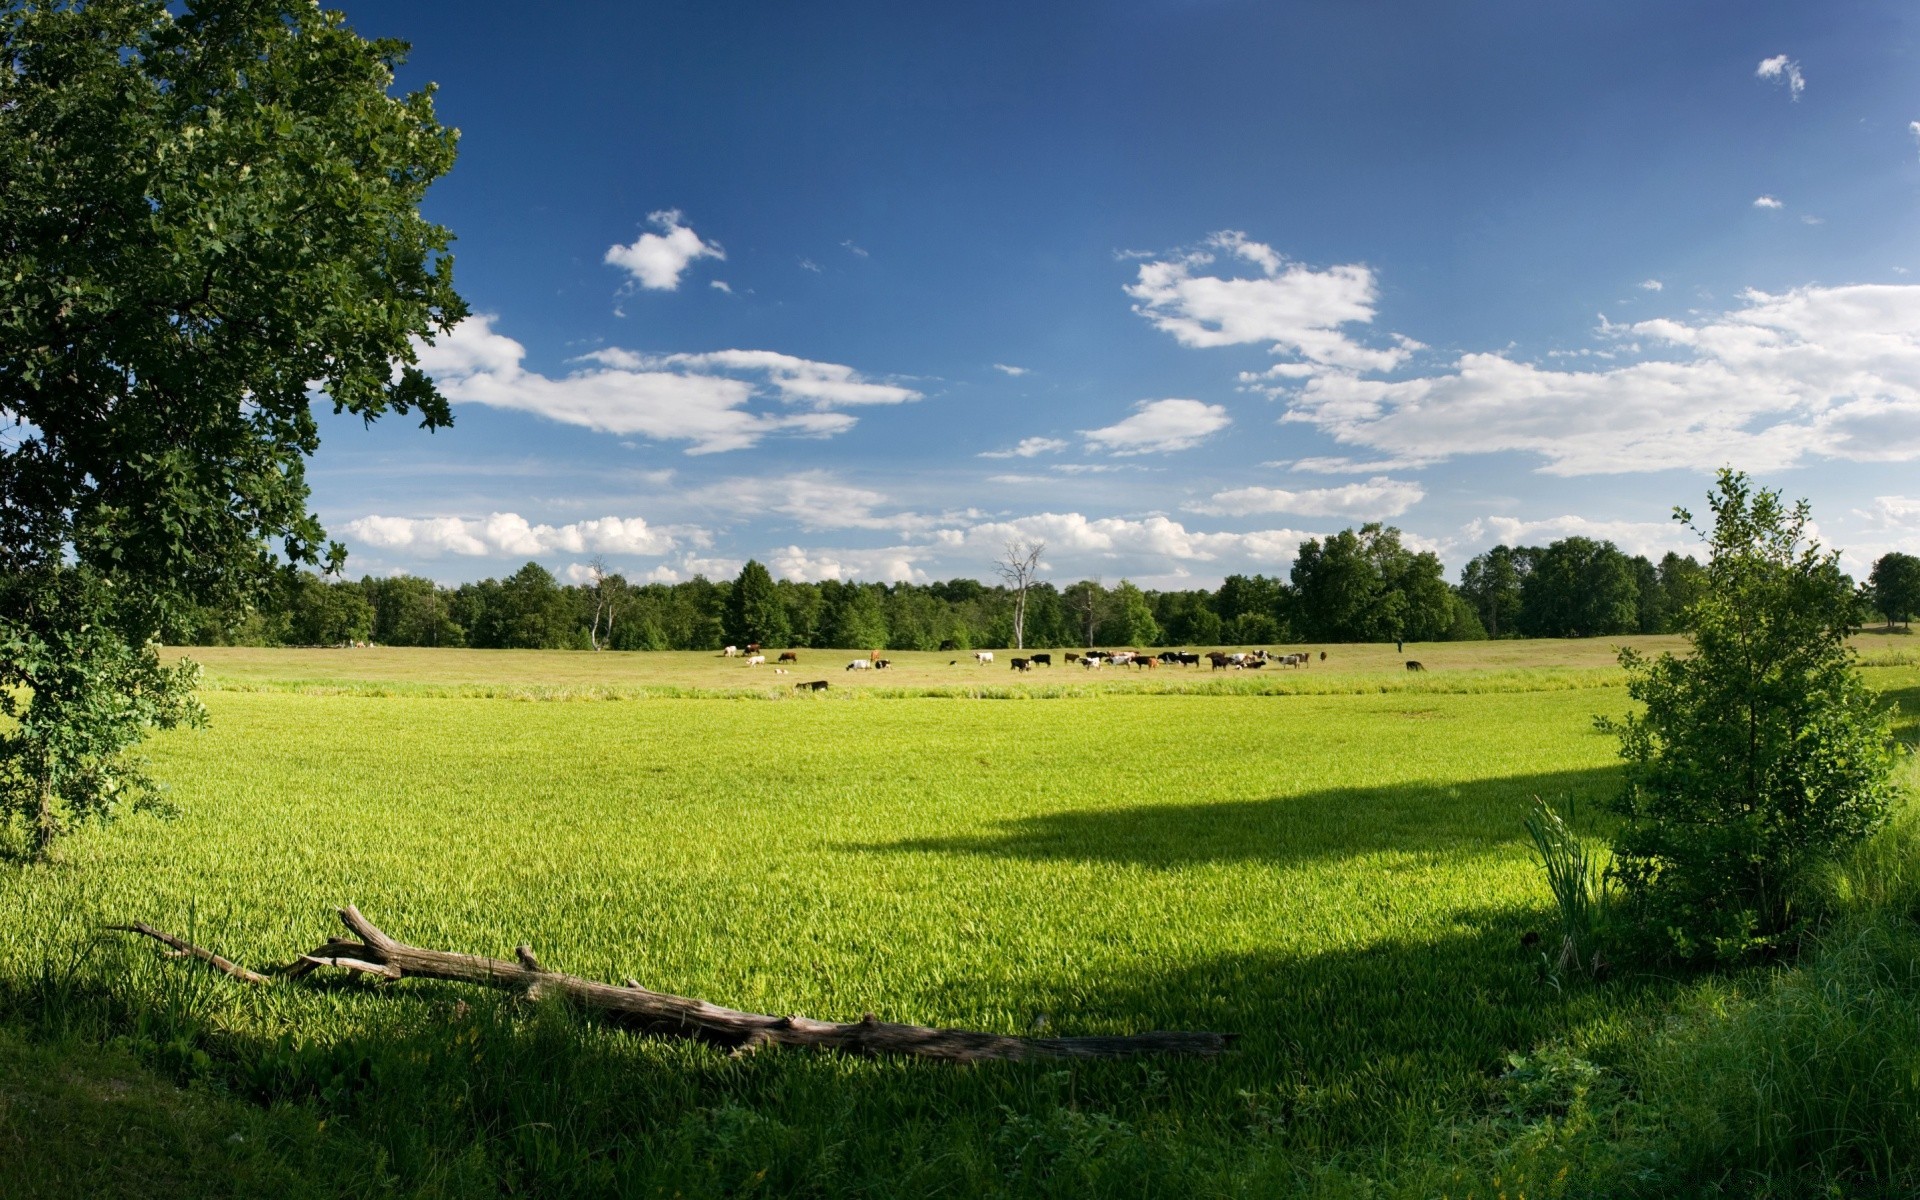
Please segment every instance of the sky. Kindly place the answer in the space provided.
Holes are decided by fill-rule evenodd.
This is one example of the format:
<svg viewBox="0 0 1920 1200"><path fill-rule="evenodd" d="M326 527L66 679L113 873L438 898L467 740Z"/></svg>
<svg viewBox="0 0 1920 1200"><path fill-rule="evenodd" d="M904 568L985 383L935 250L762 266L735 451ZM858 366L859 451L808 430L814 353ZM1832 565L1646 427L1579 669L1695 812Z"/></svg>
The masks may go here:
<svg viewBox="0 0 1920 1200"><path fill-rule="evenodd" d="M440 119L461 129L459 161L424 207L455 234L456 280L475 315L419 353L456 412L451 430L327 418L311 474L315 507L360 574L419 573L448 583L506 574L530 559L577 580L596 556L635 581L731 577L749 557L794 580L986 578L1009 540L1044 541L1043 578L1209 588L1234 572L1285 576L1299 541L1377 519L1456 569L1486 548L1585 534L1649 556L1699 547L1671 510L1702 509L1716 469L1731 465L1812 504L1821 537L1857 575L1888 549L1920 550L1920 6L1891 2L1315 3L1170 0L943 5L347 0L355 29L413 43L399 87L436 83Z"/></svg>

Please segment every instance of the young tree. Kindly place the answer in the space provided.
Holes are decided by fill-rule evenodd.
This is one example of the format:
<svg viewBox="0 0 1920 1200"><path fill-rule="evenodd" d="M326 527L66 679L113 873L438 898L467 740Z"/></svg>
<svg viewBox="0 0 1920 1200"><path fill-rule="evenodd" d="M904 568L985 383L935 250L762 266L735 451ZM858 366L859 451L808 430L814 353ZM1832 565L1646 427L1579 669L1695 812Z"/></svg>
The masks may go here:
<svg viewBox="0 0 1920 1200"><path fill-rule="evenodd" d="M1002 558L994 561L994 570L1003 579L1013 598L1012 637L1015 649L1023 649L1028 592L1035 582L1040 559L1045 550L1044 542L1015 539L1006 544Z"/></svg>
<svg viewBox="0 0 1920 1200"><path fill-rule="evenodd" d="M311 390L368 422L388 412L417 412L428 429L451 424L450 407L418 367L414 342L450 329L467 311L452 287L448 232L418 216L425 189L453 163L455 133L435 121L430 91L389 95L403 44L363 39L314 3L15 0L0 7L0 418L11 429L0 441L0 704L13 719L0 737L0 814L27 819L39 854L76 818L110 815L115 797L144 794L125 756L144 731L188 716L190 671L161 669L151 639L172 615L200 606L237 612L298 565L342 560L308 509L303 463L318 445Z"/></svg>
<svg viewBox="0 0 1920 1200"><path fill-rule="evenodd" d="M1801 917L1796 906L1811 871L1884 821L1894 795L1892 743L1885 713L1861 679L1846 639L1853 629L1853 591L1834 554L1808 540L1809 505L1784 506L1777 491L1756 490L1745 474L1723 470L1709 499L1713 514L1703 591L1683 614L1693 653L1649 658L1628 649L1621 653L1630 695L1645 708L1618 725L1627 786L1614 805L1627 821L1616 840L1614 872L1643 925L1685 956L1732 958L1782 945ZM1675 518L1695 529L1690 513L1677 509Z"/></svg>

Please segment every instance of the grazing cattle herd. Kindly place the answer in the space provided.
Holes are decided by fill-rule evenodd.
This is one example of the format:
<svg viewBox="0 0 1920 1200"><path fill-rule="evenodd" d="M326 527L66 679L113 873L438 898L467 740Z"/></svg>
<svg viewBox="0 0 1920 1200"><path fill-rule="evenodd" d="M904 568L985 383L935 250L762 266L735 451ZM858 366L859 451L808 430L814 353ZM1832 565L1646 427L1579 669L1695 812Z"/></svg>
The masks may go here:
<svg viewBox="0 0 1920 1200"><path fill-rule="evenodd" d="M1062 653L1064 663L1078 663L1083 669L1095 670L1110 666L1149 670L1164 666L1197 667L1204 661L1214 670L1257 670L1272 666L1287 668L1308 668L1315 654L1305 651L1277 654L1262 648L1250 651L1213 651L1205 653L1169 650L1156 654L1135 650L1092 650ZM728 644L722 651L723 658L743 657L748 667L764 665L768 660L758 643L748 643L744 648ZM1010 670L1026 673L1036 667L1054 665L1051 652L1037 652L1009 658ZM846 671L883 670L891 665L878 649L846 663ZM994 664L996 654L989 649L972 653L977 665ZM796 690L826 691L828 683L823 680L794 684ZM798 664L800 655L794 649L780 652L776 661L782 664ZM1406 659L1404 666L1408 672L1424 672L1427 668L1420 662ZM1318 660L1327 661L1327 651L1318 651ZM958 665L959 660L951 660L949 666ZM783 669L775 669L777 674L788 673Z"/></svg>

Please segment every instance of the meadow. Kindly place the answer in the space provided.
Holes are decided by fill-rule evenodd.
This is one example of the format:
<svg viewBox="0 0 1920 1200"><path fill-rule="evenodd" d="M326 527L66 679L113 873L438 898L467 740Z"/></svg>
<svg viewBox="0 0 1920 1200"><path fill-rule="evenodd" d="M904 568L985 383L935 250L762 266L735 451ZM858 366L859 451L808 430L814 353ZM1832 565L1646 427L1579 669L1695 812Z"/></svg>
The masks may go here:
<svg viewBox="0 0 1920 1200"><path fill-rule="evenodd" d="M826 696L798 696L768 671L705 655L411 650L201 650L211 724L150 743L179 815L140 815L71 838L59 863L0 870L0 1144L44 1194L1023 1195L1497 1194L1532 1169L1573 1187L1560 1159L1460 1158L1461 1133L1513 1118L1515 1078L1548 1080L1528 1130L1565 1122L1591 1071L1619 1073L1694 984L1628 970L1598 988L1550 978L1522 938L1551 920L1521 820L1535 795L1576 803L1584 829L1605 834L1598 802L1617 786L1614 741L1593 725L1628 706L1608 643L1339 647L1307 671L1079 673L1035 680L947 655L900 654L886 678L829 671ZM738 1059L699 1045L636 1036L589 1017L448 984L336 981L250 990L97 929L110 921L148 920L252 965L286 961L337 929L330 910L346 901L411 943L502 956L524 939L550 967L766 1012L1064 1034L1191 1028L1239 1032L1239 1047L1223 1059L955 1066L782 1051ZM1920 668L1872 641L1869 680L1920 711ZM65 1155L34 1132L50 1112L92 1150ZM838 667L852 652L806 652Z"/></svg>

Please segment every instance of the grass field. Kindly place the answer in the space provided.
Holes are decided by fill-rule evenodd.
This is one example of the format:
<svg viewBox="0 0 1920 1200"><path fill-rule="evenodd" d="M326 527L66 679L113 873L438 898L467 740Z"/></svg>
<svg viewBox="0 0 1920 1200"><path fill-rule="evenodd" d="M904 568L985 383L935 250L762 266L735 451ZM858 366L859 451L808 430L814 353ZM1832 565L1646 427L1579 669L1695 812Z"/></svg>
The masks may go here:
<svg viewBox="0 0 1920 1200"><path fill-rule="evenodd" d="M1450 1129L1501 1109L1508 1054L1555 1042L1605 1062L1675 998L1675 981L1627 977L1599 989L1546 987L1520 936L1548 919L1520 821L1532 795L1596 800L1616 786L1613 742L1592 724L1628 705L1605 642L1407 647L1430 671L1410 678L1390 648L1333 647L1328 666L1256 680L1273 694L1166 694L1166 669L1062 695L1028 678L1013 686L1056 702L1008 705L955 699L1010 674L946 656L897 654L898 674L851 704L739 681L750 668L707 656L434 651L202 650L212 726L156 739L151 753L182 815L134 818L72 838L61 863L0 872L0 989L34 1041L100 1045L202 1098L132 1194L205 1194L210 1184L291 1194L1220 1195L1342 1191L1433 1153ZM500 956L525 939L550 966L759 1010L1065 1034L1199 1027L1241 1032L1241 1049L1220 1061L954 1067L781 1052L741 1060L448 985L344 983L253 992L95 933L98 923L138 919L173 928L249 964L284 961L332 931L330 907L350 900L403 940ZM34 1142L19 1097L85 1108L86 1086L48 1098L0 1075L0 1148ZM37 1175L47 1195L122 1190L122 1183L49 1169ZM1920 669L1888 664L1868 675L1918 709ZM204 1146L223 1103L239 1141ZM540 698L657 697L647 702L528 703ZM741 703L727 694L772 694L792 703ZM38 1053L14 1037L0 1058Z"/></svg>

